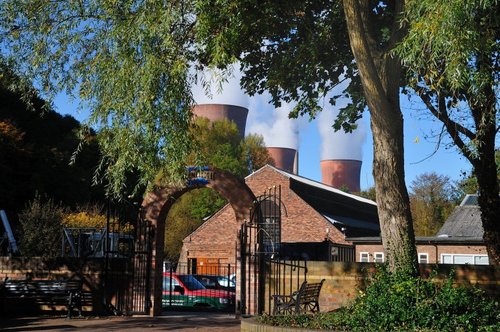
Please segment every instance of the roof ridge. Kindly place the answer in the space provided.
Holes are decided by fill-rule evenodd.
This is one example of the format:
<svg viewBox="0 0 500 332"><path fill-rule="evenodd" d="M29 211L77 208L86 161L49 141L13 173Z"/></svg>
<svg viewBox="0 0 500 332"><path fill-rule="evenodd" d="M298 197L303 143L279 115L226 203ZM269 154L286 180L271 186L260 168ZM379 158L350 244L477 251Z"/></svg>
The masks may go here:
<svg viewBox="0 0 500 332"><path fill-rule="evenodd" d="M284 175L297 181L308 184L312 186L326 190L335 193L348 197L355 199L361 202L367 203L373 205L377 206L377 203L369 199L360 196L345 192L331 186L315 180L309 179L305 177L287 172L287 171L277 168L271 165L267 164L260 169L268 166L279 172Z"/></svg>

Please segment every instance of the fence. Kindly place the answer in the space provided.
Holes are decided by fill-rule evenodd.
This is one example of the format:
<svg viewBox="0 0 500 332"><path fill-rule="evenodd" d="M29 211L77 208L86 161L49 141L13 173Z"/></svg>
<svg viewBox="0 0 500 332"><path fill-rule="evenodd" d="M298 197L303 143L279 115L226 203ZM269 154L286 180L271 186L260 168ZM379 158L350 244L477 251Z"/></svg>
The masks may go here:
<svg viewBox="0 0 500 332"><path fill-rule="evenodd" d="M271 299L272 295L289 295L294 291L298 290L303 281L307 281L308 274L307 261L274 260L270 260L266 261L266 266L267 274L264 301L265 299L264 310L265 313L270 314L273 307L273 304Z"/></svg>
<svg viewBox="0 0 500 332"><path fill-rule="evenodd" d="M174 264L166 262L164 265L162 301L162 306L164 310L180 309L211 310L219 310L231 312L235 311L236 275L234 266L229 264L209 263L198 264L191 262L188 264Z"/></svg>

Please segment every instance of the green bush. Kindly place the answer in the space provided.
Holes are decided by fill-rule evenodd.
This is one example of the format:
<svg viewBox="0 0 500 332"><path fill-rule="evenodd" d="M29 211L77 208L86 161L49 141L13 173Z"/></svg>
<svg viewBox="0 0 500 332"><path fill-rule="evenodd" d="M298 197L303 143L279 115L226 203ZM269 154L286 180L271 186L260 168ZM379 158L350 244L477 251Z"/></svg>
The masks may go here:
<svg viewBox="0 0 500 332"><path fill-rule="evenodd" d="M22 255L28 257L33 257L37 256L44 257L55 257L60 255L61 251L62 223L63 218L66 212L64 208L55 203L52 199L43 199L37 194L34 199L28 203L19 215L19 221L21 226L20 243L20 250Z"/></svg>
<svg viewBox="0 0 500 332"><path fill-rule="evenodd" d="M474 287L454 286L452 275L443 283L429 278L413 277L391 274L382 267L369 282L367 287L358 296L351 305L340 309L334 312L311 315L287 316L263 316L259 319L266 324L317 329L333 329L341 331L500 331L500 317L498 302L488 299L482 291Z"/></svg>

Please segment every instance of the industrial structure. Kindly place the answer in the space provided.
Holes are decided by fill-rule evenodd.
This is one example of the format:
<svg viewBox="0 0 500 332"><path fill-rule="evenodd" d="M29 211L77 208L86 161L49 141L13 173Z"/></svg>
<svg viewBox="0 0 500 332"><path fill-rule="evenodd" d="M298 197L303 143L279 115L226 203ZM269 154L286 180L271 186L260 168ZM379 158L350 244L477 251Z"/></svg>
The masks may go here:
<svg viewBox="0 0 500 332"><path fill-rule="evenodd" d="M245 135L246 123L248 113L248 109L243 107L233 105L221 104L200 104L192 107L192 112L194 116L207 118L210 122L218 121L226 119L232 121L236 124L242 139Z"/></svg>
<svg viewBox="0 0 500 332"><path fill-rule="evenodd" d="M338 189L346 189L350 192L360 192L360 176L362 160L340 159L321 160L320 165L322 176L322 183ZM242 138L245 134L248 109L240 106L221 104L200 104L193 107L192 112L195 116L207 118L211 121L216 121L225 119L232 121L236 124ZM273 161L272 165L289 173L298 174L298 151L292 148L280 146L270 146L267 149L274 162Z"/></svg>
<svg viewBox="0 0 500 332"><path fill-rule="evenodd" d="M268 147L267 150L273 161L272 165L287 172L295 174L298 174L298 153L296 149L287 148L281 147Z"/></svg>
<svg viewBox="0 0 500 332"><path fill-rule="evenodd" d="M322 183L340 189L346 189L350 192L360 192L360 175L362 162L359 160L354 160L338 159L336 160L324 160L320 161L322 177Z"/></svg>

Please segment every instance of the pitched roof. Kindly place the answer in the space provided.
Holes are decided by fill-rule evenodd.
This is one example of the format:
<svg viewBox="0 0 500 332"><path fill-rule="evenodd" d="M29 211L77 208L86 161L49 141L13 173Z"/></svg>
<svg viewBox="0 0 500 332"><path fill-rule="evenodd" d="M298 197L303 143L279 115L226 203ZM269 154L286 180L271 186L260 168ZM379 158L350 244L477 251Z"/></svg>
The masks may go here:
<svg viewBox="0 0 500 332"><path fill-rule="evenodd" d="M290 179L290 188L307 203L347 236L376 236L380 234L380 229L376 203L371 200L339 190L328 185L287 172L270 165L266 165L255 173L268 167L276 171ZM252 176L251 173L247 178Z"/></svg>
<svg viewBox="0 0 500 332"><path fill-rule="evenodd" d="M324 190L328 192L356 200L357 201L371 205L376 206L376 202L369 199L342 191L326 184L309 179L292 173L289 173L281 169L275 167L271 165L267 165L263 167L270 167L274 169L284 175L294 180L310 186Z"/></svg>
<svg viewBox="0 0 500 332"><path fill-rule="evenodd" d="M456 207L437 234L438 237L451 237L456 238L461 237L482 238L484 233L481 218L481 213L478 205L477 204L477 195L467 195L459 206Z"/></svg>
<svg viewBox="0 0 500 332"><path fill-rule="evenodd" d="M459 244L470 243L468 244L484 243L483 236L483 231L480 208L477 204L477 195L467 195L463 200L460 205L456 207L437 234L433 237L416 237L417 244L435 243L444 244ZM359 236L352 236L345 239L358 244L363 243L381 243L381 237Z"/></svg>

